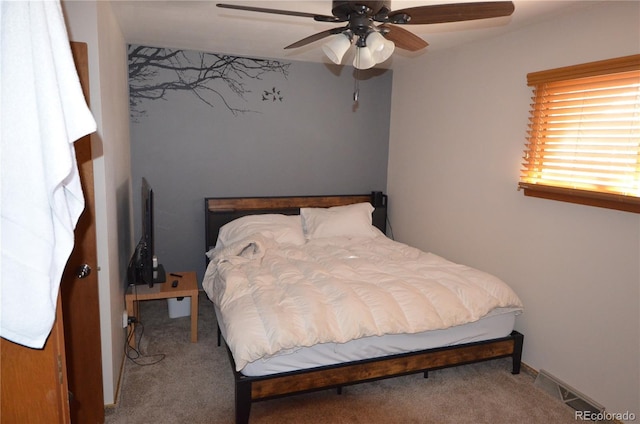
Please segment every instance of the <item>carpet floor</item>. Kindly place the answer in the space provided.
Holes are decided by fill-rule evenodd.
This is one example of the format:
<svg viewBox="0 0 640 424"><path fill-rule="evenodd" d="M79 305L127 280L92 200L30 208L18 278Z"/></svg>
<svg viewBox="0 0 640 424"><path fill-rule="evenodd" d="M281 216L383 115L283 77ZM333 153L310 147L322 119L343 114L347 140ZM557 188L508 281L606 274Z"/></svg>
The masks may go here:
<svg viewBox="0 0 640 424"><path fill-rule="evenodd" d="M250 424L361 423L421 423L492 423L575 423L574 410L534 386L534 377L524 372L518 375L511 375L511 362L508 358L429 372L427 380L418 374L345 387L339 396L334 389L256 403L251 407ZM216 346L215 310L202 291L199 297L198 343L190 343L190 317L169 318L167 300L140 301L140 318L144 328L139 346L140 356L135 359L126 359L119 395L115 406L106 408L106 424L197 423L230 424L234 423L234 393L233 378L225 346ZM128 357L135 358L138 352L128 351Z"/></svg>

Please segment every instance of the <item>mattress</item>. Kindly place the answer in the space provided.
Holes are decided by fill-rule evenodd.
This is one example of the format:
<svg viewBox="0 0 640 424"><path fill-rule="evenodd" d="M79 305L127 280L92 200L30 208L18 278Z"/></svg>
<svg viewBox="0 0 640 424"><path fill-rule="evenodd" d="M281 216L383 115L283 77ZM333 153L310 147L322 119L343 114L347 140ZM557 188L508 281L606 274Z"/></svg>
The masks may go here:
<svg viewBox="0 0 640 424"><path fill-rule="evenodd" d="M237 371L243 370L250 363L299 351L303 347L321 346L336 353L339 362L343 351L340 347L356 340L366 339L365 358L395 352L386 345L382 351L368 352L376 338L395 334L390 340L403 340L402 336L452 328L475 322L505 308L523 309L516 294L505 283L494 276L388 239L384 236L358 239L339 237L310 240L302 245L280 244L271 238L255 235L214 251L203 281L203 288L221 313L226 342L232 352ZM364 349L356 344L355 350Z"/></svg>
<svg viewBox="0 0 640 424"><path fill-rule="evenodd" d="M513 331L516 317L522 312L522 308L497 308L479 320L474 322L445 329L427 331L411 334L395 334L365 337L344 343L323 343L308 347L293 349L250 362L239 371L246 376L262 376L317 367L411 352L434 348L488 340L507 336ZM220 311L216 305L215 311L221 333L226 339L226 327Z"/></svg>

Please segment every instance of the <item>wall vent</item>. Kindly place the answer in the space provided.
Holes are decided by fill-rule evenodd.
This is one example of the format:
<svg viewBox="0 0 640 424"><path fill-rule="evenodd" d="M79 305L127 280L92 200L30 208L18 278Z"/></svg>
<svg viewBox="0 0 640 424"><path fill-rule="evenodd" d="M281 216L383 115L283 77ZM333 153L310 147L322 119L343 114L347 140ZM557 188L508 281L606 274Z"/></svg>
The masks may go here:
<svg viewBox="0 0 640 424"><path fill-rule="evenodd" d="M577 411L589 411L593 413L603 413L605 408L586 396L582 394L565 383L561 381L544 370L540 370L533 385L545 391L554 397L560 400Z"/></svg>

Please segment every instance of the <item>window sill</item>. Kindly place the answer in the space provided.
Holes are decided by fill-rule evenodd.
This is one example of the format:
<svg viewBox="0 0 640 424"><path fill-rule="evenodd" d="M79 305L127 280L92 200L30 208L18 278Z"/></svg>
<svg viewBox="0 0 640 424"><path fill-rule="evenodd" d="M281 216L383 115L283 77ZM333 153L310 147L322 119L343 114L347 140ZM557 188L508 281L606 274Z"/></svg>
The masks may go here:
<svg viewBox="0 0 640 424"><path fill-rule="evenodd" d="M525 183L521 182L518 188L523 190L525 196L534 197L585 205L636 213L640 213L640 198L631 196L615 195L575 189L557 187L542 185Z"/></svg>

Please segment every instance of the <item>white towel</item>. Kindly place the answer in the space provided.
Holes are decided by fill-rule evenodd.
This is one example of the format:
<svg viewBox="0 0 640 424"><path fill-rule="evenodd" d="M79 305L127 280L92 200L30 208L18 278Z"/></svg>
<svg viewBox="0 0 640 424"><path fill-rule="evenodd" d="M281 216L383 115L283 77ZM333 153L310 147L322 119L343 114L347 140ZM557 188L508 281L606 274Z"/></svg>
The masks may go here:
<svg viewBox="0 0 640 424"><path fill-rule="evenodd" d="M73 60L60 3L56 1L1 2L0 30L1 178L2 197L1 210L1 307L0 336L25 346L37 348L43 347L53 325L57 298L63 270L73 248L75 225L84 208L84 201L72 142L96 130L96 124L84 99Z"/></svg>

